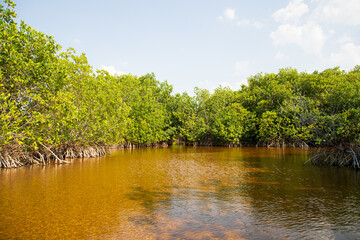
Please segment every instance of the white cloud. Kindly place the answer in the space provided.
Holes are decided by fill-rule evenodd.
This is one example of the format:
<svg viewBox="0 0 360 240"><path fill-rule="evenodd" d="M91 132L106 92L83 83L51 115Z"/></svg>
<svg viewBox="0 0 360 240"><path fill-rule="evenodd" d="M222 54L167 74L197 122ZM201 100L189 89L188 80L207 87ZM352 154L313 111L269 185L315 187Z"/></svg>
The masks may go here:
<svg viewBox="0 0 360 240"><path fill-rule="evenodd" d="M259 21L255 21L255 23L254 21L252 25L259 29L263 27L265 25L263 23Z"/></svg>
<svg viewBox="0 0 360 240"><path fill-rule="evenodd" d="M339 40L338 38L338 43L342 44L354 41L352 40L353 39L347 36L345 36L341 37Z"/></svg>
<svg viewBox="0 0 360 240"><path fill-rule="evenodd" d="M239 21L236 23L239 25L250 25L251 24L250 20L246 19L243 19Z"/></svg>
<svg viewBox="0 0 360 240"><path fill-rule="evenodd" d="M343 24L355 26L360 25L360 0L316 0L318 4L312 15L313 19L314 19L328 23L339 24Z"/></svg>
<svg viewBox="0 0 360 240"><path fill-rule="evenodd" d="M224 12L224 16L228 19L232 20L235 19L235 9L228 8L230 9L226 9Z"/></svg>
<svg viewBox="0 0 360 240"><path fill-rule="evenodd" d="M352 68L356 65L360 64L360 45L348 36L359 36L354 27L360 26L360 0L288 0L288 5L278 10L272 14L273 19L279 23L276 29L271 32L270 36L275 46L291 45L295 45L301 48L306 53L312 53L316 54L316 62L325 67L332 66L339 66L343 68ZM280 51L274 57L278 60L286 58Z"/></svg>
<svg viewBox="0 0 360 240"><path fill-rule="evenodd" d="M75 39L74 37L73 42L77 44L81 43L80 39L76 38Z"/></svg>
<svg viewBox="0 0 360 240"><path fill-rule="evenodd" d="M222 16L219 16L218 19L222 21L225 20L232 20L236 19L235 9L229 8L225 10Z"/></svg>
<svg viewBox="0 0 360 240"><path fill-rule="evenodd" d="M118 70L113 66L108 66L104 65L100 68L103 70L107 70L105 71L109 72L110 75L123 75L127 73Z"/></svg>
<svg viewBox="0 0 360 240"><path fill-rule="evenodd" d="M307 5L302 1L304 0L293 0L289 2L289 4L284 8L280 9L277 11L272 15L275 20L279 22L281 22L298 21L303 15L309 11L309 9Z"/></svg>
<svg viewBox="0 0 360 240"><path fill-rule="evenodd" d="M280 60L285 58L286 57L283 53L279 52L275 55L275 59Z"/></svg>
<svg viewBox="0 0 360 240"><path fill-rule="evenodd" d="M128 64L128 62L124 61L123 61L118 64L122 66L127 66Z"/></svg>
<svg viewBox="0 0 360 240"><path fill-rule="evenodd" d="M255 21L253 22L247 19L243 19L239 21L238 20L237 25L242 26L252 26L256 28L260 29L265 25L259 21Z"/></svg>
<svg viewBox="0 0 360 240"><path fill-rule="evenodd" d="M249 61L237 61L234 66L234 74L240 81L236 83L236 86L234 87L238 86L238 87L242 85L243 84L247 84L247 78L256 73L254 63Z"/></svg>
<svg viewBox="0 0 360 240"><path fill-rule="evenodd" d="M272 16L275 20L281 23L276 30L270 33L270 36L273 41L274 45L279 45L294 44L302 48L305 52L310 53L320 54L327 38L322 28L316 21L312 20L310 16L305 19L300 20L304 15L309 12L309 7L305 4L303 0L291 0L285 8L282 8L275 12Z"/></svg>
<svg viewBox="0 0 360 240"><path fill-rule="evenodd" d="M360 45L356 45L352 42L348 42L341 45L340 50L336 53L331 53L329 59L326 60L330 65L335 66L341 66L341 67L349 69L354 67L355 65L359 65L360 63Z"/></svg>
<svg viewBox="0 0 360 240"><path fill-rule="evenodd" d="M248 61L237 61L235 64L235 75L238 76L242 76L246 75L245 76L249 74L250 73L251 65L250 67L250 62Z"/></svg>
<svg viewBox="0 0 360 240"><path fill-rule="evenodd" d="M212 84L208 81L210 80L202 80L198 82L200 86L205 87L207 87Z"/></svg>
<svg viewBox="0 0 360 240"><path fill-rule="evenodd" d="M276 31L271 32L270 36L272 39L274 44L277 45L295 44L299 46L309 53L315 53L320 54L323 46L326 40L326 37L321 27L317 23L313 22L308 22L305 24L300 26L291 24L284 24L279 26Z"/></svg>
<svg viewBox="0 0 360 240"><path fill-rule="evenodd" d="M235 14L236 10L231 8L227 8L223 13L223 15L219 16L218 15L218 20L222 21L227 20L231 21L239 19L237 18L236 13ZM242 19L238 21L237 20L237 25L242 26L251 26L255 27L259 29L263 27L264 24L262 22L258 21L251 21L247 19Z"/></svg>

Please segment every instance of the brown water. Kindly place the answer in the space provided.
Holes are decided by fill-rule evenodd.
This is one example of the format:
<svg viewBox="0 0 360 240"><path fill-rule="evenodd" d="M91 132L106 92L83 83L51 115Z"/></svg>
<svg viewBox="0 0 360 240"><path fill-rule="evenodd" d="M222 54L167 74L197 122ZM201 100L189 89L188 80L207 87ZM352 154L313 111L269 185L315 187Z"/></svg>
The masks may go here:
<svg viewBox="0 0 360 240"><path fill-rule="evenodd" d="M360 239L360 173L347 169L307 166L302 165L309 155L309 151L291 148L216 148L175 146L165 149L151 149L117 150L107 157L94 159L74 160L72 164L63 165L37 166L29 166L17 169L0 169L0 239L214 239L296 239L300 238L313 239Z"/></svg>

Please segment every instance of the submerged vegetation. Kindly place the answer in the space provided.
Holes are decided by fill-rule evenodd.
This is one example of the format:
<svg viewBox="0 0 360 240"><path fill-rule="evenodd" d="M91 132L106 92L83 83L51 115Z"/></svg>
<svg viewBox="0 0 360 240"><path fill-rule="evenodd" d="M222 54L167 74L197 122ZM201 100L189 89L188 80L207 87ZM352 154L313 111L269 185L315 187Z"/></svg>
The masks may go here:
<svg viewBox="0 0 360 240"><path fill-rule="evenodd" d="M233 91L226 87L218 87L212 94L208 90L196 88L193 96L186 94L172 94L172 86L165 82L159 82L153 73L142 76L124 75L111 75L103 70L93 71L84 54L76 55L75 50L69 49L63 52L53 38L35 30L23 22L19 24L15 22L14 2L6 0L6 6L1 5L0 16L0 167L14 167L34 163L43 164L50 160L61 163L67 158L103 156L106 148L115 146L128 147L165 146L174 140L179 139L190 145L201 145L240 146L248 145L265 146L310 146L335 148L330 155L316 155L311 161L317 162L352 166L359 169L360 121L360 67L358 66L348 72L333 68L321 72L301 73L291 68L282 69L276 74L259 74L248 78L248 86L243 85L239 91Z"/></svg>

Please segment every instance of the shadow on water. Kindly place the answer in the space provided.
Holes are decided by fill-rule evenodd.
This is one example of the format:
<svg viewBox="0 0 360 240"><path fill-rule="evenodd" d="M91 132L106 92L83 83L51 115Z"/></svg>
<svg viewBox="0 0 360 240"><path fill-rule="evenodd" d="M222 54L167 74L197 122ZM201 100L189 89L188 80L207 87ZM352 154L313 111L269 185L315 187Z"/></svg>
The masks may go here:
<svg viewBox="0 0 360 240"><path fill-rule="evenodd" d="M141 216L133 216L129 217L130 221L138 225L156 225L156 219L155 214L161 209L165 209L170 207L171 192L159 191L158 192L156 188L152 191L144 189L140 187L134 187L130 193L124 195L124 197L130 200L134 201L138 203L142 206L145 211Z"/></svg>
<svg viewBox="0 0 360 240"><path fill-rule="evenodd" d="M360 227L360 210L357 206L360 202L360 196L352 191L340 190L330 185L326 189L322 187L305 187L295 181L289 181L284 183L275 171L260 171L252 170L247 173L247 177L240 179L235 179L230 183L215 178L204 181L200 181L193 187L172 185L159 189L146 190L140 187L133 188L131 192L125 195L127 199L140 203L144 210L143 214L128 219L136 225L145 225L153 227L151 231L157 236L166 236L172 238L188 238L205 239L216 238L223 239L235 237L241 237L253 239L260 239L309 238L316 239L320 238L357 239L360 235L357 231ZM314 176L314 181L321 179L321 173L319 177ZM261 175L267 175L266 182ZM298 180L300 176L296 176L292 177Z"/></svg>
<svg viewBox="0 0 360 240"><path fill-rule="evenodd" d="M347 169L326 167L302 166L309 154L306 150L287 148L197 148L176 147L167 149L154 149L120 150L107 157L84 161L75 161L69 165L41 167L36 166L0 172L0 203L2 207L0 214L0 236L4 238L27 239L57 238L138 239L240 239L360 239L360 173Z"/></svg>
<svg viewBox="0 0 360 240"><path fill-rule="evenodd" d="M168 186L161 190L157 189L150 190L145 190L141 188L134 188L130 194L126 194L125 197L136 202L140 202L144 209L142 216L129 217L129 220L138 225L151 225L153 233L158 236L162 236L166 233L167 237L184 239L189 238L205 239L210 238L219 238L223 239L230 236L232 231L238 231L238 227L239 217L230 212L230 205L226 206L226 202L231 205L231 198L226 197L221 189L212 191L203 189L175 186ZM218 187L222 184L219 181L216 180L208 185L212 187ZM207 184L199 183L204 187L208 187Z"/></svg>

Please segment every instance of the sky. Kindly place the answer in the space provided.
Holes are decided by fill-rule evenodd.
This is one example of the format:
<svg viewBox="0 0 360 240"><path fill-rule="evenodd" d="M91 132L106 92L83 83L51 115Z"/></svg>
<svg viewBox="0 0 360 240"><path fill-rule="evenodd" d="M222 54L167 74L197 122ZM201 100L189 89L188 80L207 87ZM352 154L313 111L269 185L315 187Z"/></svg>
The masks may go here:
<svg viewBox="0 0 360 240"><path fill-rule="evenodd" d="M166 81L174 87L174 93L193 93L194 87L205 88L211 91L220 85L228 86L234 90L239 89L242 84L247 84L247 78L258 73L277 73L279 69L289 67L295 68L299 71L311 73L315 70L322 70L338 66L347 71L360 64L360 0L352 0L220 0L96 0L15 0L17 17L37 30L53 36L58 44L65 50L69 47L75 48L78 54L85 53L90 64L96 69L106 69L112 74L131 74L139 76L153 71L159 81Z"/></svg>

